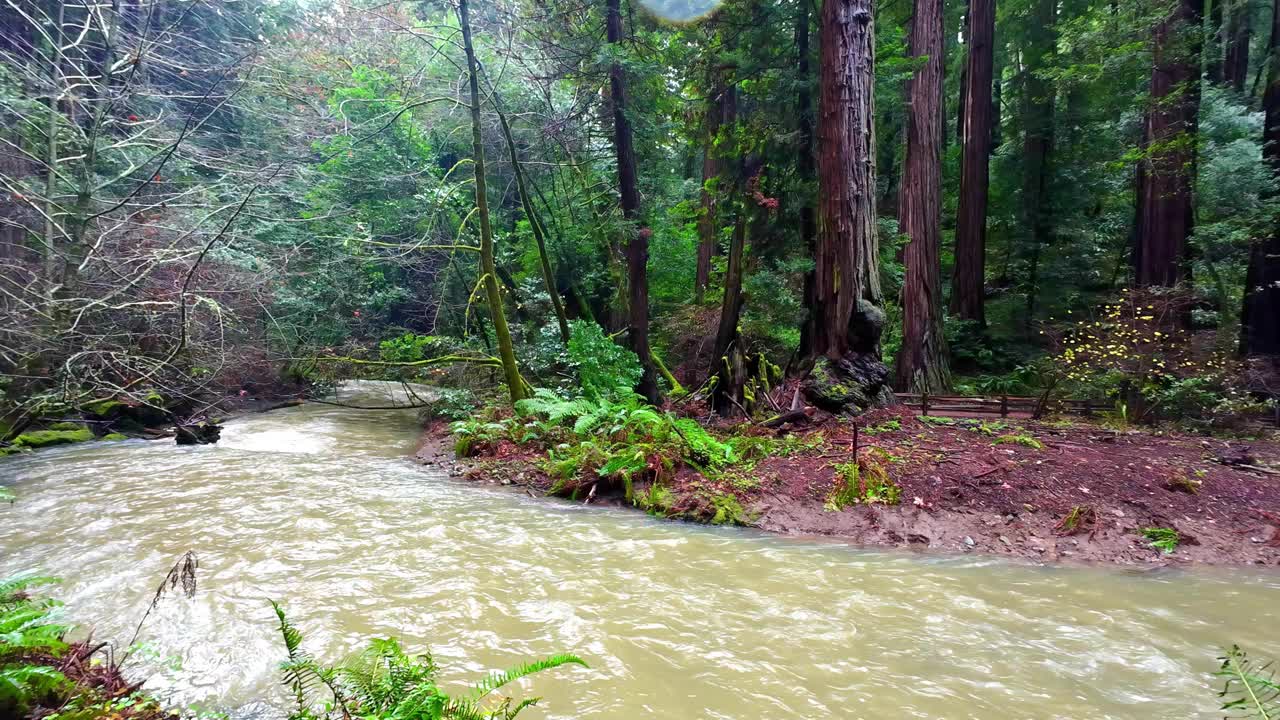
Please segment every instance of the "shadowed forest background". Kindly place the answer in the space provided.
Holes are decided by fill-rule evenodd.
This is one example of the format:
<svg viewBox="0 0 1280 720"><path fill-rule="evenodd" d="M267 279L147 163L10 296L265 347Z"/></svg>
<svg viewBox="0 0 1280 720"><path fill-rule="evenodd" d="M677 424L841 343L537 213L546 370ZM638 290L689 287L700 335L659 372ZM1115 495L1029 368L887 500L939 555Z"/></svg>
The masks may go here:
<svg viewBox="0 0 1280 720"><path fill-rule="evenodd" d="M6 440L35 423L117 402L179 418L198 417L225 396L283 393L296 384L355 374L426 379L461 388L446 397L463 408L500 386L516 401L538 386L581 385L585 355L569 352L571 334L633 350L641 372L604 383L633 385L648 402L699 390L721 416L772 415L758 391L817 371L857 389L833 409L865 409L900 392L1058 394L1114 401L1135 420L1152 408L1200 420L1262 411L1274 385L1273 357L1280 349L1274 134L1279 118L1273 6L1263 2L1007 0L885 2L732 0L716 7L677 3L571 2L390 3L131 0L85 6L45 0L0 5L5 45L0 56L0 351Z"/></svg>

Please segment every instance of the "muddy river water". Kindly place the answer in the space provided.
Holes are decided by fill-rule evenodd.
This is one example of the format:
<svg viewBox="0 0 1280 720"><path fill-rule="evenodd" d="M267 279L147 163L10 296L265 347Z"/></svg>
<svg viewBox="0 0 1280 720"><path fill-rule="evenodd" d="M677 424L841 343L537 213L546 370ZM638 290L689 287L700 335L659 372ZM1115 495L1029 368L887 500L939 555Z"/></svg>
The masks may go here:
<svg viewBox="0 0 1280 720"><path fill-rule="evenodd" d="M0 505L0 578L27 569L59 576L67 615L102 637L127 641L167 569L187 549L199 553L198 593L162 599L140 636L146 648L131 661L156 692L176 702L248 717L279 717L288 709L275 669L282 656L269 599L283 602L315 655L335 660L373 636L398 635L411 649L431 648L450 688L532 656L567 651L581 655L592 667L563 669L528 680L518 691L546 697L527 718L817 719L821 718L1158 719L1218 717L1211 675L1222 646L1239 643L1255 655L1280 658L1280 574L1260 569L1163 571L1029 566L980 556L929 556L655 520L633 512L549 501L450 480L407 460L419 435L413 412L373 412L310 404L232 421L217 446L177 448L166 440L84 444L0 460L0 483L19 496L15 505ZM365 386L347 391L365 401L381 390Z"/></svg>

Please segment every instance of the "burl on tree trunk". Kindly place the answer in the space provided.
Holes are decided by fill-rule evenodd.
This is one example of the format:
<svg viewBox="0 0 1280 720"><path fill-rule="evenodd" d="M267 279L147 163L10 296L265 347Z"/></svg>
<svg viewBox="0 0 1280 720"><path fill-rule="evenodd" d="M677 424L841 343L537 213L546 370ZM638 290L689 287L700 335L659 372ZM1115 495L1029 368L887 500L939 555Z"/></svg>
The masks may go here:
<svg viewBox="0 0 1280 720"><path fill-rule="evenodd" d="M891 371L879 358L879 343L885 322L885 314L880 308L865 300L859 300L849 323L850 348L848 352L832 357L827 355L817 356L802 385L806 400L815 407L836 414L857 414L873 407L881 407L897 404L897 399L891 388Z"/></svg>

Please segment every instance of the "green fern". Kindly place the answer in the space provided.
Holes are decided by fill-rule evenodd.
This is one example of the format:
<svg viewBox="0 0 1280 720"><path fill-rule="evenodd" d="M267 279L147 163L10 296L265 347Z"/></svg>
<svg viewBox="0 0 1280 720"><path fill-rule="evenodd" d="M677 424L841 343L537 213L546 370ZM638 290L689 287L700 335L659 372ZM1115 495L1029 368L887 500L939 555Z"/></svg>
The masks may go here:
<svg viewBox="0 0 1280 720"><path fill-rule="evenodd" d="M24 665L0 666L0 709L13 708L21 713L29 708L34 699L47 696L70 685L70 681L57 669L47 666Z"/></svg>
<svg viewBox="0 0 1280 720"><path fill-rule="evenodd" d="M1230 712L1229 719L1280 720L1280 688L1270 661L1257 667L1238 646L1234 646L1220 659L1221 669L1214 674L1223 680L1223 689L1218 693L1224 704L1219 708Z"/></svg>
<svg viewBox="0 0 1280 720"><path fill-rule="evenodd" d="M30 589L57 582L52 578L29 575L23 575L0 580L0 712L7 708L25 712L36 698L46 696L68 684L68 680L53 667L21 663L23 658L42 655L59 655L67 648L64 638L70 627L53 621L60 603L49 599L35 599L29 594Z"/></svg>
<svg viewBox="0 0 1280 720"><path fill-rule="evenodd" d="M596 403L584 398L567 399L546 388L536 388L533 397L521 400L516 403L516 410L523 415L541 415L553 422L559 422L567 418L576 418L588 413L597 407Z"/></svg>
<svg viewBox="0 0 1280 720"><path fill-rule="evenodd" d="M436 685L438 669L430 654L408 655L394 638L372 640L364 651L346 663L333 668L320 666L301 648L302 638L300 631L288 621L283 609L272 601L289 658L280 665L284 684L294 690L297 707L290 720L345 720L357 716L370 720L512 720L523 710L537 703L537 697L515 703L506 697L486 705L486 698L500 688L526 676L568 664L587 665L574 655L557 655L486 676L463 697L452 698ZM311 691L320 682L332 692L332 702L318 705L310 701Z"/></svg>
<svg viewBox="0 0 1280 720"><path fill-rule="evenodd" d="M301 647L303 639L300 631L289 622L283 608L272 599L271 603L279 621L279 629L289 657L279 665L284 685L293 693L297 710L296 717L306 717L310 699L319 687L326 686L333 692L335 701L339 699L339 694L333 687L333 672L322 667L307 653Z"/></svg>
<svg viewBox="0 0 1280 720"><path fill-rule="evenodd" d="M8 578L0 581L0 658L32 651L42 651L56 655L67 647L63 639L71 626L53 622L54 614L60 606L59 602L48 599L33 599L29 594L30 589L57 582L52 578L28 575Z"/></svg>
<svg viewBox="0 0 1280 720"><path fill-rule="evenodd" d="M575 664L584 667L588 667L586 663L576 655L568 654L559 654L522 664L504 671L491 674L483 680L473 686L470 697L470 701L479 701L493 692L511 683L527 676L553 669L569 664Z"/></svg>

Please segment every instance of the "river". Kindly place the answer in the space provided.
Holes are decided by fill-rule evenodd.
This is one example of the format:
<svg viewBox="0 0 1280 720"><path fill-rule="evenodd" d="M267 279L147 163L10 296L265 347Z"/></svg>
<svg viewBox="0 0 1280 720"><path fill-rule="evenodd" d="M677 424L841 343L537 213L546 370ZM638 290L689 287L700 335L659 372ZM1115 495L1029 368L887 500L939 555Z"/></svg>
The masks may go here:
<svg viewBox="0 0 1280 720"><path fill-rule="evenodd" d="M634 512L543 500L451 480L409 461L419 433L412 412L373 412L310 404L232 421L217 446L179 448L164 440L84 444L0 460L0 482L19 497L14 505L0 505L0 578L26 569L59 576L67 614L103 639L128 640L169 566L188 549L199 553L198 593L163 598L140 635L146 647L131 663L162 698L246 717L280 717L288 706L274 668L283 656L268 599L282 601L315 655L335 660L373 636L397 635L412 649L431 648L448 689L533 656L565 651L581 654L592 669L566 668L535 677L517 690L546 697L526 718L816 719L820 718L1131 719L1218 718L1211 675L1221 646L1239 643L1256 656L1280 657L1280 574L1233 568L1147 572L1108 568L1037 567L981 556L929 556L655 520ZM366 402L377 388L357 387Z"/></svg>

